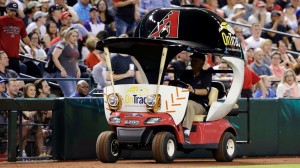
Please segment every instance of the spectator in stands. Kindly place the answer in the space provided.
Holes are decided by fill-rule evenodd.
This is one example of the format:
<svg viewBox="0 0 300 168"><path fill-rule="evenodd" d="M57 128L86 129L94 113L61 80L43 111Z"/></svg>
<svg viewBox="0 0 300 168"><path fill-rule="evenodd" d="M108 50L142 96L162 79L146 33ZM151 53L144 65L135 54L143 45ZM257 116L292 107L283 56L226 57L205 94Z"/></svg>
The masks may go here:
<svg viewBox="0 0 300 168"><path fill-rule="evenodd" d="M51 45L50 44L51 41L57 37L58 37L58 29L55 23L56 22L50 21L46 24L46 33L44 37L42 37L43 40L45 44L45 48L48 48L49 49Z"/></svg>
<svg viewBox="0 0 300 168"><path fill-rule="evenodd" d="M49 5L49 1L51 0L38 0L38 2L42 4L41 9L42 12L47 13L48 11Z"/></svg>
<svg viewBox="0 0 300 168"><path fill-rule="evenodd" d="M246 53L245 54L247 58L247 64L250 65L254 62L254 48L248 47L246 49Z"/></svg>
<svg viewBox="0 0 300 168"><path fill-rule="evenodd" d="M255 2L254 8L254 12L248 19L248 23L251 25L259 23L261 27L264 27L266 23L272 22L271 21L271 13L266 11L266 4L262 1L259 0Z"/></svg>
<svg viewBox="0 0 300 168"><path fill-rule="evenodd" d="M224 18L225 16L223 11L219 9L219 7L218 0L206 0L206 4L203 4L203 6L206 6L204 7L216 13L222 17Z"/></svg>
<svg viewBox="0 0 300 168"><path fill-rule="evenodd" d="M237 26L235 26L234 29L237 39L238 38L243 49L246 49L246 47L248 44L245 40L243 34L243 29L241 27Z"/></svg>
<svg viewBox="0 0 300 168"><path fill-rule="evenodd" d="M34 84L36 88L36 97L39 98L48 98L51 93L51 88L48 84L44 79L39 79L34 82ZM37 111L36 116L36 121L41 124L51 124L50 118L51 120L52 118L52 111L50 110L48 111ZM50 135L52 131L51 126L47 125L48 126L43 126L42 130L44 139L48 138L52 139L48 136ZM52 149L52 147L48 147L47 152L47 154L50 154ZM47 146L51 146L51 144L46 144L46 142L43 143L47 145Z"/></svg>
<svg viewBox="0 0 300 168"><path fill-rule="evenodd" d="M6 15L6 0L0 0L0 16L2 16Z"/></svg>
<svg viewBox="0 0 300 168"><path fill-rule="evenodd" d="M271 62L270 69L273 74L275 78L281 80L283 76L283 75L286 70L285 66L284 66L280 64L281 60L281 56L280 52L276 51L274 51L273 53L272 51L271 58Z"/></svg>
<svg viewBox="0 0 300 168"><path fill-rule="evenodd" d="M285 12L284 19L291 28L292 30L296 31L298 27L298 23L295 12L296 12L295 6L294 8L292 5L293 4L289 4L285 7L284 14Z"/></svg>
<svg viewBox="0 0 300 168"><path fill-rule="evenodd" d="M107 3L106 0L99 0L97 4L97 7L99 11L99 18L101 22L105 24L105 28L107 32L108 32L110 36L115 36L116 27L114 18L112 14L108 9L107 7Z"/></svg>
<svg viewBox="0 0 300 168"><path fill-rule="evenodd" d="M16 17L16 11L18 10L18 6L17 3L12 2L7 5L7 15L2 17L0 17L0 30L7 30L5 31L0 31L0 51L2 50L8 55L9 59L9 67L14 70L18 73L20 72L19 55L19 47L20 39L22 38L25 44L29 46L32 54L35 58L35 53L34 49L31 44L26 32L25 26L22 20L21 19Z"/></svg>
<svg viewBox="0 0 300 168"><path fill-rule="evenodd" d="M287 32L287 30L285 26L280 22L282 22L281 17L281 13L278 11L272 11L271 16L271 22L266 24L265 27L267 29L271 29L276 31ZM278 41L282 40L287 44L289 44L288 39L287 37L277 33L272 32L269 32L265 33L265 38L272 40L273 45L278 43Z"/></svg>
<svg viewBox="0 0 300 168"><path fill-rule="evenodd" d="M79 21L82 25L84 22L85 21L90 19L89 12L92 7L90 3L89 5L89 0L78 0L78 1L73 7L79 17Z"/></svg>
<svg viewBox="0 0 300 168"><path fill-rule="evenodd" d="M55 22L58 28L60 28L61 24L62 24L60 20L61 18L62 10L60 6L56 5L51 5L48 10L49 18L47 19L47 23L51 21Z"/></svg>
<svg viewBox="0 0 300 168"><path fill-rule="evenodd" d="M5 92L5 84L7 81L3 78L0 76L0 98L8 98L9 97Z"/></svg>
<svg viewBox="0 0 300 168"><path fill-rule="evenodd" d="M282 11L283 8L279 5L275 3L275 0L268 0L264 1L266 2L266 10L269 12L271 12L275 10L280 11Z"/></svg>
<svg viewBox="0 0 300 168"><path fill-rule="evenodd" d="M97 84L97 88L101 88L100 89L105 87L111 84L111 82L107 81L106 78L106 68L107 70L106 59L104 53L102 53L100 54L101 60L101 62L100 62L93 67L92 72L93 77L96 84Z"/></svg>
<svg viewBox="0 0 300 168"><path fill-rule="evenodd" d="M78 31L72 27L67 29L63 40L57 44L57 45L52 54L54 65L60 70L55 73L55 77L62 78L79 78L81 75L77 60L79 59L79 54L76 43L78 39ZM74 81L57 81L61 88L63 92L65 97L68 97L75 92L76 82Z"/></svg>
<svg viewBox="0 0 300 168"><path fill-rule="evenodd" d="M94 37L90 37L86 42L86 45L87 47L90 52L88 56L86 58L84 62L84 64L88 66L89 68L93 68L95 65L101 61L100 54L102 54L99 50L95 50L96 44L98 40L98 39Z"/></svg>
<svg viewBox="0 0 300 168"><path fill-rule="evenodd" d="M139 11L140 17L142 17L147 14L147 13L153 9L160 8L167 8L171 7L170 0L140 0L139 3L140 3L139 6Z"/></svg>
<svg viewBox="0 0 300 168"><path fill-rule="evenodd" d="M16 78L10 78L7 83L6 86L6 92L7 94L10 98L14 98L21 97L20 95L21 93L19 91L19 84Z"/></svg>
<svg viewBox="0 0 300 168"><path fill-rule="evenodd" d="M32 132L35 136L35 141L37 148L36 155L39 156L42 154L43 142L43 137L42 126L31 126L27 124L33 124L35 123L34 119L36 115L37 111L23 111L22 130L22 149L25 150L26 148L27 139L28 139ZM29 83L24 86L23 94L24 92L24 98L35 98L36 94L36 88L34 84L33 83ZM18 143L19 136L17 136L17 141Z"/></svg>
<svg viewBox="0 0 300 168"><path fill-rule="evenodd" d="M264 56L263 63L269 66L270 66L271 62L271 57L270 57L272 50L272 41L268 39L266 39L261 43L260 47L263 51L264 52Z"/></svg>
<svg viewBox="0 0 300 168"><path fill-rule="evenodd" d="M72 17L71 13L67 12L63 12L61 15L61 23L68 26L68 27L72 27L76 29L77 29L77 30L79 34L79 38L83 39L83 38L88 36L89 34L89 33L86 29L82 24L74 23L73 25L72 21Z"/></svg>
<svg viewBox="0 0 300 168"><path fill-rule="evenodd" d="M221 9L224 13L226 18L230 16L232 13L233 15L233 8L236 3L236 0L227 0L227 5L223 6Z"/></svg>
<svg viewBox="0 0 300 168"><path fill-rule="evenodd" d="M235 4L235 6L233 8L233 14L228 17L228 20L243 24L248 24L247 20L245 20L243 16L246 14L246 11L243 5L241 4ZM250 33L248 29L249 28L243 28L243 35L248 37L249 35L250 37Z"/></svg>
<svg viewBox="0 0 300 168"><path fill-rule="evenodd" d="M4 51L0 51L0 76L4 78L18 78L19 76L15 71L7 68L5 67L8 67L9 63L9 59L5 52Z"/></svg>
<svg viewBox="0 0 300 168"><path fill-rule="evenodd" d="M174 69L176 76L176 78L180 77L182 72L186 70L187 65L189 64L190 58L191 53L186 51L182 51L180 52L176 55L177 59L177 60L170 63L168 68L173 69Z"/></svg>
<svg viewBox="0 0 300 168"><path fill-rule="evenodd" d="M245 14L243 16L244 20L246 20L247 21L249 17L253 12L253 6L250 4L245 0L237 0L236 3L236 4L240 4L243 5L243 6L245 10Z"/></svg>
<svg viewBox="0 0 300 168"><path fill-rule="evenodd" d="M100 31L105 30L105 24L100 21L99 16L99 12L97 8L96 7L92 7L90 10L89 14L90 18L89 20L84 21L84 27L90 32L91 32L92 35L96 36Z"/></svg>
<svg viewBox="0 0 300 168"><path fill-rule="evenodd" d="M257 48L259 48L261 44L262 44L265 39L263 38L261 38L262 31L261 26L259 23L254 23L251 28L251 34L252 34L248 39L247 37L246 41L248 45L248 47L256 49Z"/></svg>
<svg viewBox="0 0 300 168"><path fill-rule="evenodd" d="M284 72L283 77L280 84L278 86L276 92L277 98L288 97L295 97L299 98L300 96L300 86L297 81L296 79L296 75L294 71L291 69L289 69Z"/></svg>
<svg viewBox="0 0 300 168"><path fill-rule="evenodd" d="M80 80L80 82L79 80L76 86L76 92L69 97L92 97L89 95L89 91L90 87L89 84L85 81L84 80Z"/></svg>
<svg viewBox="0 0 300 168"><path fill-rule="evenodd" d="M25 10L25 14L26 14L24 18L23 19L24 23L26 27L31 23L34 21L33 15L34 17L35 12L40 11L40 7L43 5L36 1L31 1L27 4L27 8Z"/></svg>
<svg viewBox="0 0 300 168"><path fill-rule="evenodd" d="M280 52L281 56L281 65L285 66L287 68L291 68L297 63L293 56L291 54L287 53L287 48L286 44L282 41L281 40L277 43L278 51Z"/></svg>
<svg viewBox="0 0 300 168"><path fill-rule="evenodd" d="M272 74L272 73L270 69L267 65L263 63L264 55L263 50L260 48L256 48L254 51L254 62L250 65L253 70L256 74L260 76L264 75L271 76Z"/></svg>
<svg viewBox="0 0 300 168"><path fill-rule="evenodd" d="M275 0L275 3L277 4L282 8L280 9L284 9L287 4L290 3L290 0Z"/></svg>
<svg viewBox="0 0 300 168"><path fill-rule="evenodd" d="M62 24L60 28L59 29L59 35L55 38L51 40L50 45L49 52L51 47L52 48L54 44L55 44L60 41L63 37L63 32L70 27L66 26L68 25Z"/></svg>
<svg viewBox="0 0 300 168"><path fill-rule="evenodd" d="M267 90L266 94L266 98L275 98L276 96L275 92L271 89L271 81L269 76L265 75L261 76L261 79L264 85ZM261 98L262 96L262 91L259 87L257 83L254 87L254 93L253 98Z"/></svg>
<svg viewBox="0 0 300 168"><path fill-rule="evenodd" d="M75 23L79 23L79 21L80 21L76 11L74 10L73 5L72 5L65 3L65 0L54 0L54 3L59 6L60 6L63 12L67 12L71 13L72 17L72 22ZM76 0L75 3L77 2ZM69 1L68 2L69 4Z"/></svg>
<svg viewBox="0 0 300 168"><path fill-rule="evenodd" d="M121 36L119 35L134 31L136 27L136 22L139 18L138 13L138 6L139 4L137 0L127 0L123 1L119 0L113 0L113 5L116 9L116 14L115 18L116 26L116 36Z"/></svg>
<svg viewBox="0 0 300 168"><path fill-rule="evenodd" d="M39 37L40 37L40 39L45 36L46 32L46 26L45 28L46 19L47 15L48 17L48 13L44 13L40 11L37 11L33 16L33 22L28 25L26 29L26 31L28 34L32 32L33 30L37 28L39 29L41 33Z"/></svg>

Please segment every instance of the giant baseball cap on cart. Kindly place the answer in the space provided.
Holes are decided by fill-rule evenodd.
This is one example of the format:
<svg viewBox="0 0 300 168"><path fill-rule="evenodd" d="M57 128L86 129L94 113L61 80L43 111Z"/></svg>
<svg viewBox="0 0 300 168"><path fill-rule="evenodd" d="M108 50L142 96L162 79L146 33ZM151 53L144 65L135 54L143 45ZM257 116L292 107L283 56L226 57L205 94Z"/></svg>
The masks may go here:
<svg viewBox="0 0 300 168"><path fill-rule="evenodd" d="M6 5L6 9L13 10L18 10L18 4L14 2L11 2Z"/></svg>
<svg viewBox="0 0 300 168"><path fill-rule="evenodd" d="M7 80L6 80L2 77L0 75L0 83L7 82Z"/></svg>
<svg viewBox="0 0 300 168"><path fill-rule="evenodd" d="M59 6L57 5L53 5L49 7L48 12L50 15L53 11L57 10L59 10L63 9Z"/></svg>

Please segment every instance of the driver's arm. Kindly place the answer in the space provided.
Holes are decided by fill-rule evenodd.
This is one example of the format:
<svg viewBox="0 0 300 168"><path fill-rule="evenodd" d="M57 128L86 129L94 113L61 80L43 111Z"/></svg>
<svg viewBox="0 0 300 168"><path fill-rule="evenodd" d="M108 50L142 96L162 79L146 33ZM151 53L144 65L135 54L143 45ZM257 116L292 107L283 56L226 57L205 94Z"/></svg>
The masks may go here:
<svg viewBox="0 0 300 168"><path fill-rule="evenodd" d="M199 96L206 96L208 94L208 90L206 89L196 89L192 87L192 86L188 84L188 90L192 93Z"/></svg>

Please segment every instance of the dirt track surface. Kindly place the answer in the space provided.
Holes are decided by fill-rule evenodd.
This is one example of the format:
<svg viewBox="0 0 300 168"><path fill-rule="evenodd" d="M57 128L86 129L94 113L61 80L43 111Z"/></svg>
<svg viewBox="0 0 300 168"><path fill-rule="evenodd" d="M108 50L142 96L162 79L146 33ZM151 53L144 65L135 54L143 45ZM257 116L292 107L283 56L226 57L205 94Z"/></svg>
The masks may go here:
<svg viewBox="0 0 300 168"><path fill-rule="evenodd" d="M98 161L93 160L83 161L46 161L14 162L16 163L10 162L0 162L0 168L139 168L143 167L148 168L182 168L182 167L186 168L205 167L228 166L236 165L234 166L254 165L261 165L284 164L299 164L300 167L300 157L264 157L262 158L236 158L233 162L227 163L223 163L217 162L213 159L177 159L171 164L158 164L153 160L121 160L116 163L112 164L105 164Z"/></svg>

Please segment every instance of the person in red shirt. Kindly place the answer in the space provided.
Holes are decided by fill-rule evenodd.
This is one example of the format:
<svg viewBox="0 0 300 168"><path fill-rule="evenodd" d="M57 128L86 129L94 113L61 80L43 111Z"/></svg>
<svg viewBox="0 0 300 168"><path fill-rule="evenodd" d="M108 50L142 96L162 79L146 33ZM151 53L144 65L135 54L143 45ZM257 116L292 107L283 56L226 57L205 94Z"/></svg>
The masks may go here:
<svg viewBox="0 0 300 168"><path fill-rule="evenodd" d="M87 39L86 44L86 45L90 52L84 62L84 64L88 66L88 68L92 68L98 63L101 61L100 55L100 51L99 50L95 50L96 42L97 44L98 39L94 37L91 37Z"/></svg>
<svg viewBox="0 0 300 168"><path fill-rule="evenodd" d="M19 57L19 47L20 39L22 38L25 44L29 46L32 54L35 58L35 52L27 35L25 26L23 22L20 18L16 17L16 15L18 8L18 4L14 2L12 2L6 5L7 16L1 16L0 19L0 50L3 50L8 55L9 61L9 68L14 70L18 73L20 72Z"/></svg>

